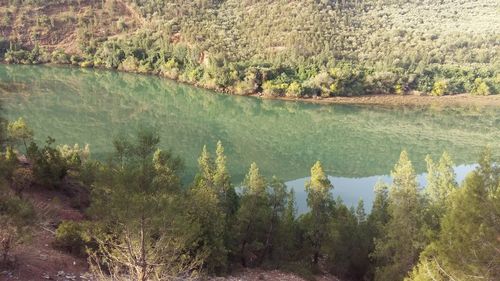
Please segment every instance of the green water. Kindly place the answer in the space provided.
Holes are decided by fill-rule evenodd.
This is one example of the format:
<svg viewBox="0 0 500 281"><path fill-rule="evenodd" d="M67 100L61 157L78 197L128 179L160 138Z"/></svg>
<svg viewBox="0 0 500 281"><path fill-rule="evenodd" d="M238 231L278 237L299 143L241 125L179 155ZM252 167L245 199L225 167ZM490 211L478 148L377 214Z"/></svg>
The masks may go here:
<svg viewBox="0 0 500 281"><path fill-rule="evenodd" d="M196 168L196 160L204 143L212 150L219 139L224 143L234 183L239 183L251 162L256 162L267 176L275 175L289 182L306 177L312 164L321 159L328 174L337 178L365 178L388 174L403 149L407 149L419 173L425 170L424 155L430 154L436 157L446 150L452 155L457 166L474 164L480 150L488 144L498 153L500 149L500 108L430 108L339 105L319 105L296 102L288 102L222 95L154 77L94 70L52 67L0 65L0 93L6 118L13 119L23 116L34 130L38 141L44 141L49 134L60 143L75 144L90 144L93 158L104 159L112 149L111 143L114 136L120 134L132 138L139 126L153 126L159 130L163 147L169 148L184 159L186 167L185 178L192 177Z"/></svg>

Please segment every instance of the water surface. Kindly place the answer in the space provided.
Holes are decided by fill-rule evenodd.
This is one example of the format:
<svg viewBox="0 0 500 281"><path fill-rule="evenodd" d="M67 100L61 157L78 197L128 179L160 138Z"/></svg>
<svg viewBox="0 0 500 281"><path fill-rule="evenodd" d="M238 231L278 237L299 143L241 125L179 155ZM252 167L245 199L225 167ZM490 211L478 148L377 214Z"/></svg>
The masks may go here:
<svg viewBox="0 0 500 281"><path fill-rule="evenodd" d="M475 107L459 108L425 107L396 107L341 105L323 105L269 100L223 95L154 77L105 71L39 66L20 66L0 65L0 97L3 101L4 113L10 120L23 116L35 131L37 141L44 141L49 134L60 143L75 144L90 144L93 158L104 159L112 149L112 138L119 134L132 138L138 127L146 125L158 128L163 147L169 148L184 159L186 167L184 178L188 181L196 171L196 160L204 143L213 150L218 139L222 141L226 150L234 184L240 183L251 162L256 162L266 176L277 175L296 189L300 206L305 206L302 185L316 159L322 161L336 188L335 194L341 196L347 204L355 204L360 197L370 201L374 182L379 178L388 181L387 175L394 165L402 149L407 149L418 173L426 171L424 159L427 154L437 157L446 149L451 155L458 168L457 173L462 178L474 163L480 150L488 143L497 154L500 150L500 109Z"/></svg>

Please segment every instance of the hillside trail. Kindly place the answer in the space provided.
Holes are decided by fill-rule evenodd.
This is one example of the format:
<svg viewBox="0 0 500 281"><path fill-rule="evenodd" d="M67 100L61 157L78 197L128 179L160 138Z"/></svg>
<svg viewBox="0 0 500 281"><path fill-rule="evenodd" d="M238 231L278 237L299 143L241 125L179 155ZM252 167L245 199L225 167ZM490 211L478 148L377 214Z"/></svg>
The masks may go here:
<svg viewBox="0 0 500 281"><path fill-rule="evenodd" d="M78 221L83 220L84 216L80 211L75 209L70 206L68 198L56 192L43 190L38 190L23 194L24 198L32 202L39 222L33 228L30 237L23 243L15 248L13 252L16 265L14 269L0 271L0 281L21 280L31 281L54 280L62 281L69 280L89 280L85 274L88 269L86 258L79 258L61 251L53 247L55 239L55 229L58 223L63 220L73 220Z"/></svg>

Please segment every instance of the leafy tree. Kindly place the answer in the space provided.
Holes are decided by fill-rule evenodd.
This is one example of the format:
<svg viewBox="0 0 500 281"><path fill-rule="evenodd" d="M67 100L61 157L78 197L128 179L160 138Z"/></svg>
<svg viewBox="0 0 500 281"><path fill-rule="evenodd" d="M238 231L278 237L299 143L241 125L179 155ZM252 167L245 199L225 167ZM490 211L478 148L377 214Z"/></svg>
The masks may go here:
<svg viewBox="0 0 500 281"><path fill-rule="evenodd" d="M25 151L28 151L28 146L27 144L31 142L33 139L33 133L32 129L30 129L23 118L22 117L17 120L12 122L9 122L7 126L7 133L9 138L13 143L17 143L20 142L24 145Z"/></svg>
<svg viewBox="0 0 500 281"><path fill-rule="evenodd" d="M491 90L490 86L482 79L481 78L477 78L474 82L473 88L470 94L483 96L490 95L492 91Z"/></svg>

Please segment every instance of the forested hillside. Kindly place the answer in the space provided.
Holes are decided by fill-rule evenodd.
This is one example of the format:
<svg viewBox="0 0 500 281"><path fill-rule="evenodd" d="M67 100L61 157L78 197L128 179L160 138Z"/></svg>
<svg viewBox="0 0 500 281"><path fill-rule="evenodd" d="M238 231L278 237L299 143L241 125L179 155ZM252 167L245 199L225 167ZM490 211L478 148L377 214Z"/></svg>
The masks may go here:
<svg viewBox="0 0 500 281"><path fill-rule="evenodd" d="M267 95L297 97L320 95L324 97L340 95L358 95L368 93L388 93L403 94L416 91L439 95L462 93L482 95L495 94L500 90L500 80L498 55L500 35L499 2L494 0L478 0L474 1L452 0L433 1L427 0L345 0L341 1L323 0L203 0L195 1L173 0L2 0L0 8L1 52L6 62L33 64L49 62L116 69L127 71L156 74L205 87L240 94L262 93Z"/></svg>

